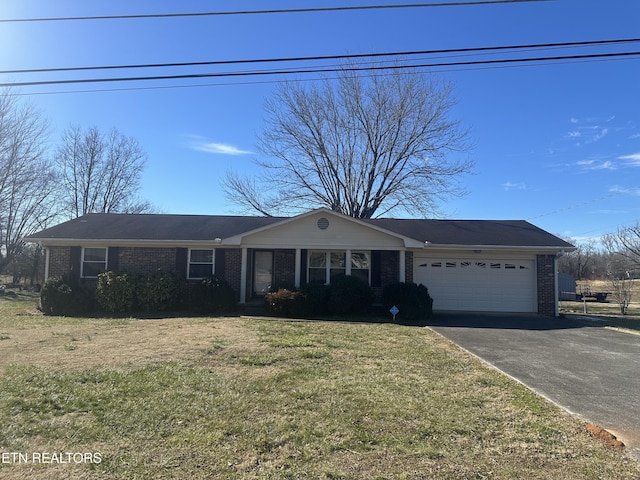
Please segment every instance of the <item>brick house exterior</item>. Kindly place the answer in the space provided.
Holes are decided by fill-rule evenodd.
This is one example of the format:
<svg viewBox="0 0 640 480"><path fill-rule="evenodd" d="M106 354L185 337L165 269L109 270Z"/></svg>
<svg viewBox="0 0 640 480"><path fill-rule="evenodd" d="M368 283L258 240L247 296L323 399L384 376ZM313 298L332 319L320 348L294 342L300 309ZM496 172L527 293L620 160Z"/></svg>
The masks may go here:
<svg viewBox="0 0 640 480"><path fill-rule="evenodd" d="M160 270L173 271L190 281L214 275L226 280L236 292L240 303L250 302L272 288L300 288L310 282L329 283L334 274L356 275L368 282L379 300L385 286L397 282L423 283L434 293L434 309L478 311L526 311L548 316L557 316L556 279L556 256L562 252L574 249L570 244L524 221L471 221L404 219L353 219L326 209L319 209L294 217L258 217L92 214L61 224L33 235L25 240L40 243L46 248L45 277L59 277L68 272L90 279L107 270L144 274Z"/></svg>

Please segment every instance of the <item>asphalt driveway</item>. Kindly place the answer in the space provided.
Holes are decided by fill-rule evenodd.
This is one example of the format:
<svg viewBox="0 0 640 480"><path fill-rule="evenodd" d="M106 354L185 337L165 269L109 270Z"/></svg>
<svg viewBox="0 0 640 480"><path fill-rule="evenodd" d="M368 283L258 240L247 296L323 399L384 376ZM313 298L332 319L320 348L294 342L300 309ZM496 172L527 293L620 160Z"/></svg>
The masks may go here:
<svg viewBox="0 0 640 480"><path fill-rule="evenodd" d="M628 334L594 325L587 325L569 320L548 318L532 315L437 314L428 323L432 329L544 396L587 421L599 425L613 433L626 444L628 452L640 459L640 335Z"/></svg>

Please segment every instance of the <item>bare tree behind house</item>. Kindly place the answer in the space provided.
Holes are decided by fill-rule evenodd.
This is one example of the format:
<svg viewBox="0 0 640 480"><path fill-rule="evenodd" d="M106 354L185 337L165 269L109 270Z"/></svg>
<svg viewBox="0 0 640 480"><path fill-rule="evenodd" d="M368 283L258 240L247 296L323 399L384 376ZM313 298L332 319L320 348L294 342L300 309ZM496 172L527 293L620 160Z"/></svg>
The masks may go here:
<svg viewBox="0 0 640 480"><path fill-rule="evenodd" d="M454 101L451 85L410 68L403 68L384 73L358 72L346 64L335 80L327 79L315 84L284 83L266 103L266 125L258 141L258 149L265 158L256 161L261 175L254 177L243 177L229 171L223 185L229 199L246 210L257 211L264 215L287 214L321 206L358 218L369 218L395 212L426 216L434 213L442 199L464 192L459 185L459 176L471 170L470 160L451 160L448 156L467 152L471 147L468 141L468 131L450 117Z"/></svg>
<svg viewBox="0 0 640 480"><path fill-rule="evenodd" d="M56 163L61 183L60 200L69 217L74 218L89 213L142 213L151 209L150 204L137 198L142 173L146 160L146 155L134 138L126 136L114 128L105 135L95 127L83 130L79 127L71 127L64 134L60 145L56 153Z"/></svg>
<svg viewBox="0 0 640 480"><path fill-rule="evenodd" d="M640 274L640 221L632 226L619 229L617 233L612 236L615 243L617 250L628 259L633 270L635 270Z"/></svg>
<svg viewBox="0 0 640 480"><path fill-rule="evenodd" d="M605 235L602 240L604 247L608 254L607 277L609 284L613 291L613 296L618 304L621 314L626 315L628 311L628 307L632 300L632 292L633 284L632 271L639 266L640 256L628 249L626 243L630 238L628 229L624 229L615 234Z"/></svg>
<svg viewBox="0 0 640 480"><path fill-rule="evenodd" d="M8 90L0 93L0 273L24 248L23 237L44 227L55 214L55 204L52 200L56 187L55 174L45 155L48 124L40 113L30 104L20 103L12 92Z"/></svg>

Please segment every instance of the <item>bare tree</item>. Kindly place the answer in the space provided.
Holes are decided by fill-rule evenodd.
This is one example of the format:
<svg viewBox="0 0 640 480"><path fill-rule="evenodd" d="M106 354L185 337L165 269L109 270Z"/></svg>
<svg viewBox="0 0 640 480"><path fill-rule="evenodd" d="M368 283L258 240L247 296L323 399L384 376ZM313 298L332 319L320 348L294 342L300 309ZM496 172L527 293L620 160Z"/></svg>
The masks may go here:
<svg viewBox="0 0 640 480"><path fill-rule="evenodd" d="M640 272L640 222L636 222L634 226L619 229L617 233L613 235L613 240L618 251L628 259L632 268Z"/></svg>
<svg viewBox="0 0 640 480"><path fill-rule="evenodd" d="M558 269L562 272L570 275L577 279L582 280L592 278L599 255L597 251L593 240L579 242L570 238L564 238L564 240L574 245L577 249L562 256L558 260Z"/></svg>
<svg viewBox="0 0 640 480"><path fill-rule="evenodd" d="M60 145L56 153L56 163L61 182L60 199L65 211L71 219L89 213L107 213L111 212L130 213L141 213L152 209L148 202L139 201L136 195L140 185L140 179L146 160L146 155L134 138L125 136L114 128L106 135L99 131L97 127L92 127L84 131L79 127L70 127L64 134Z"/></svg>
<svg viewBox="0 0 640 480"><path fill-rule="evenodd" d="M631 273L634 267L637 268L640 264L637 260L640 260L639 250L635 252L629 249L625 242L631 239L629 236L629 229L623 229L614 234L605 235L602 240L609 259L607 267L607 279L613 291L613 296L618 304L621 314L626 315L632 298L633 281ZM640 241L640 237L636 240Z"/></svg>
<svg viewBox="0 0 640 480"><path fill-rule="evenodd" d="M24 248L24 237L44 227L55 214L52 198L56 185L53 169L45 156L45 145L47 137L47 122L32 105L19 103L16 96L9 90L0 93L0 273Z"/></svg>
<svg viewBox="0 0 640 480"><path fill-rule="evenodd" d="M247 210L254 210L266 215L296 212L305 209L324 206L353 217L369 218L397 211L426 216L434 213L440 200L463 192L458 183L459 176L472 168L470 160L450 161L447 155L469 151L468 132L459 122L449 118L454 102L451 85L410 68L403 68L384 74L361 73L346 65L335 80L327 79L315 84L285 83L266 104L266 126L258 141L258 148L266 159L255 161L262 171L259 177L244 177L228 172L223 186L230 200Z"/></svg>

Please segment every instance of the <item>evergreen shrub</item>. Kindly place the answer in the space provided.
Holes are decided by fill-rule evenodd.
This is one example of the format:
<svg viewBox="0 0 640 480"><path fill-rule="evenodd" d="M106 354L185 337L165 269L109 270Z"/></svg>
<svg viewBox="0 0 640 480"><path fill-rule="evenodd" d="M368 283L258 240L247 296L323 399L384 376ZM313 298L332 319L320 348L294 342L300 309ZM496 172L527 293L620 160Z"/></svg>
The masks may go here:
<svg viewBox="0 0 640 480"><path fill-rule="evenodd" d="M412 282L401 282L388 285L383 289L383 306L388 311L394 304L399 310L397 318L404 321L417 322L424 320L432 315L433 300L429 294L427 287L421 284L418 285Z"/></svg>
<svg viewBox="0 0 640 480"><path fill-rule="evenodd" d="M73 316L83 314L91 311L94 306L95 298L92 289L82 283L78 277L72 272L68 272L58 279L53 279L47 280L43 286L40 293L40 303L39 307L42 312L47 315Z"/></svg>

